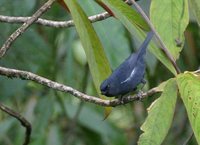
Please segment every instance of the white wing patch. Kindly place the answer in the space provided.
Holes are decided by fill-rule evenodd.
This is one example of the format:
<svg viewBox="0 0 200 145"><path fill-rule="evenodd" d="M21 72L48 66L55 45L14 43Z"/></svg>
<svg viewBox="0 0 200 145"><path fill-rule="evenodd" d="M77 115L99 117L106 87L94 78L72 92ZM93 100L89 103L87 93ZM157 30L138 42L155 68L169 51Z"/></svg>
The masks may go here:
<svg viewBox="0 0 200 145"><path fill-rule="evenodd" d="M125 83L131 79L135 73L135 68L134 68L131 73L129 77L125 80L121 82L121 84Z"/></svg>

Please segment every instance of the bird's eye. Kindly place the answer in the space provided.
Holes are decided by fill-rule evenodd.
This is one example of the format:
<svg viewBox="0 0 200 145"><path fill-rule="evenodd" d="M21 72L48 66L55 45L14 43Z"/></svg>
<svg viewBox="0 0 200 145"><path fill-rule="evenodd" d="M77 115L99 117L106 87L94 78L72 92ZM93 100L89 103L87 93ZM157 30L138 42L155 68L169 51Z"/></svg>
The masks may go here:
<svg viewBox="0 0 200 145"><path fill-rule="evenodd" d="M106 85L102 90L103 91L108 91L110 87L110 85Z"/></svg>

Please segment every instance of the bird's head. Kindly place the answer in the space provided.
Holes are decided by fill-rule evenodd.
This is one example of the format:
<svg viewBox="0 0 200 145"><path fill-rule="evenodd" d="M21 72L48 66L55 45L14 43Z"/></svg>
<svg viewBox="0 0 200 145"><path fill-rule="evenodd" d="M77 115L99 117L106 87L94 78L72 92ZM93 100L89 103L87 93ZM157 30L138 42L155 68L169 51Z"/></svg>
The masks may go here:
<svg viewBox="0 0 200 145"><path fill-rule="evenodd" d="M111 81L108 79L104 81L103 82L100 87L101 93L101 94L109 97L113 96L110 91L111 87Z"/></svg>

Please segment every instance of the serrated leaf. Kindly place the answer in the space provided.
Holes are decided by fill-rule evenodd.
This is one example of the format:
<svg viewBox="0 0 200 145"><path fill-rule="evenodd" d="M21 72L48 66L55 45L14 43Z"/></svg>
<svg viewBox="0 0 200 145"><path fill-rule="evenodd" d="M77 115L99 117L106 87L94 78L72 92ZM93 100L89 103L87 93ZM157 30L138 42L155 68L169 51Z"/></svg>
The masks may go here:
<svg viewBox="0 0 200 145"><path fill-rule="evenodd" d="M194 16L195 16L197 21L200 27L200 1L198 0L190 0L189 2L192 10L194 14Z"/></svg>
<svg viewBox="0 0 200 145"><path fill-rule="evenodd" d="M142 42L145 38L146 35L144 33L140 28L142 27L140 25L142 24L144 30L146 30L150 31L149 27L145 26L147 25L146 22L144 22L143 18L138 16L139 14L134 11L135 10L120 0L97 0L103 2L104 2L109 9L111 9L117 19L119 19L121 22L128 30L132 35L136 35L139 41L142 43ZM154 54L173 74L176 74L176 72L173 66L169 60L166 56L161 49L156 46L155 43L151 43L149 48L150 52ZM142 22L141 24L139 23ZM137 24L138 23L140 24Z"/></svg>
<svg viewBox="0 0 200 145"><path fill-rule="evenodd" d="M183 34L189 22L188 2L187 0L162 0L164 1L156 0L152 0L150 10L150 17L151 21L167 47L169 51L175 59L178 59L180 51L181 51L184 43L184 36ZM180 45L182 46L177 46Z"/></svg>
<svg viewBox="0 0 200 145"><path fill-rule="evenodd" d="M176 84L174 79L170 79L167 83L162 94L158 99L154 101L148 109L148 116L146 120L140 129L145 132L140 136L138 143L138 145L160 145L164 139L167 134L173 119L174 111L177 98L177 89Z"/></svg>
<svg viewBox="0 0 200 145"><path fill-rule="evenodd" d="M186 108L187 112L190 122L191 125L194 132L194 134L199 145L200 143L200 80L198 77L191 73L187 72L188 73L178 75L177 78L177 82L180 94Z"/></svg>
<svg viewBox="0 0 200 145"><path fill-rule="evenodd" d="M66 3L69 8L70 11L75 24L76 29L78 33L82 44L86 54L91 74L97 91L99 95L103 98L106 98L102 96L99 89L101 82L111 74L111 70L102 45L98 37L86 15L82 9L76 1L77 0L65 0ZM109 115L109 113L111 109L107 107L106 111Z"/></svg>

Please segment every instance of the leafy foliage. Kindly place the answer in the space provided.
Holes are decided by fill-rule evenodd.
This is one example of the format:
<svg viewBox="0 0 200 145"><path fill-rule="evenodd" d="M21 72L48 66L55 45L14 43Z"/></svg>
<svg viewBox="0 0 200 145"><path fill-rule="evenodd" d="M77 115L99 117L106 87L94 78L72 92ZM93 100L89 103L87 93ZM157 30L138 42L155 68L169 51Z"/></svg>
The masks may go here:
<svg viewBox="0 0 200 145"><path fill-rule="evenodd" d="M132 35L138 34L137 35L137 39L141 40L140 41L144 40L145 35L143 31L139 28L141 28L145 30L150 31L148 27L145 26L147 25L141 17L141 16L132 9L122 2L117 1L113 0L100 0L103 2L109 7L114 14L115 17L119 19L122 23L128 30ZM173 73L175 74L175 71L173 67L168 58L166 58L165 54L153 43L152 43L149 50ZM140 22L139 24L137 23Z"/></svg>
<svg viewBox="0 0 200 145"><path fill-rule="evenodd" d="M188 0L179 1L175 0L171 0L167 1L167 0L160 2L162 1L156 0L152 0L150 11L150 16L151 20L164 42L170 52L175 59L179 58L178 57L184 42L184 37L183 33L188 24L189 20L188 4ZM159 6L163 5L162 6L162 7ZM161 24L162 21L162 26Z"/></svg>
<svg viewBox="0 0 200 145"><path fill-rule="evenodd" d="M200 95L200 90L199 85L200 87L200 82L198 77L191 73L186 73L178 76L177 81L181 96L181 98L182 98L187 111L188 116L191 123L192 129L193 127L194 134L197 140L198 144L200 143L200 125L199 127L200 116L199 112L200 110L199 106L200 104L200 100L199 93Z"/></svg>
<svg viewBox="0 0 200 145"><path fill-rule="evenodd" d="M86 15L79 5L74 1L71 1L65 0L66 4L68 5L74 21L76 28L77 31L79 35L87 56L88 62L93 79L95 83L96 89L99 93L100 95L99 88L100 84L111 72L109 65L109 64L105 55L104 50L101 43L94 30Z"/></svg>
<svg viewBox="0 0 200 145"><path fill-rule="evenodd" d="M69 1L65 0L65 1L68 6L75 24L76 29L78 33L84 48L87 58L91 74L92 75L95 86L98 93L101 98L105 98L100 92L99 90L101 82L107 78L111 73L111 71L106 55L105 55L103 47L98 37L93 28L86 15L79 5L74 1ZM105 110L105 116L109 115L112 109L110 107L106 107Z"/></svg>
<svg viewBox="0 0 200 145"><path fill-rule="evenodd" d="M194 73L188 72L171 79L171 72L175 75L175 70L166 56L160 49L157 41L154 41L149 48L150 52L154 55L148 54L147 59L147 75L145 76L147 83L145 90L148 90L153 87L161 92L161 96L157 94L141 102L130 103L127 105L114 108L109 117L103 121L103 108L95 105L82 102L71 95L58 92L29 81L6 78L0 75L0 98L1 102L19 112L31 122L33 130L31 138L31 145L36 145L40 144L49 145L53 144L60 145L64 144L77 145L91 145L95 144L100 145L104 144L115 145L137 144L139 138L139 144L168 144L172 145L179 144L183 144L188 137L191 131L190 126L194 132L195 137L190 140L189 144L196 145L195 138L199 144L199 101L198 97L199 91L199 75ZM114 69L138 47L146 35L144 31L149 31L149 27L137 11L120 0L96 0L102 2L112 11L115 16L92 24L88 21L87 16L94 15L105 10L94 1L72 0L65 0L72 14L67 14L65 10L57 4L52 5L48 12L44 14L43 18L55 20L68 20L73 19L75 23L75 27L71 28L51 28L35 24L28 29L11 47L6 56L0 60L0 65L11 68L26 70L73 87L87 94L96 96L100 95L99 90L99 86L102 80L106 78L111 72L110 67ZM194 18L189 23L188 8L187 0L180 1L172 0L158 1L160 0L142 1L138 2L147 13L150 6L150 18L173 57L177 59L179 67L183 70L195 70L199 67L200 57L199 53L200 44L198 40L200 39L198 22L199 24L199 6L200 2L197 0L190 1L191 7L194 13L197 23ZM2 112L0 114L0 144L10 144L21 145L24 138L24 130L16 120ZM33 1L25 0L18 1L8 0L0 0L0 11L1 15L19 16L29 16L39 8L45 2L42 0L37 0ZM0 23L0 44L2 45L8 37L20 24ZM177 87L183 103L177 97ZM146 109L149 105L149 111L147 116ZM144 132L141 134L140 126L144 122L141 128ZM184 111L186 107L187 115ZM189 121L186 120L188 115ZM185 39L183 34L185 31Z"/></svg>
<svg viewBox="0 0 200 145"><path fill-rule="evenodd" d="M167 81L161 96L160 95L159 99L155 100L148 109L148 116L146 120L142 126L141 125L141 130L145 132L140 136L140 138L138 142L139 145L160 145L163 141L165 137L167 134L172 122L175 108L177 97L177 91L176 84L174 79L171 79Z"/></svg>
<svg viewBox="0 0 200 145"><path fill-rule="evenodd" d="M126 4L123 2L119 0L96 0L99 4L103 3L107 6L108 6L111 11L114 15L115 17L120 18L118 19L128 25L131 24L144 30L149 31L150 29L146 22L145 21L135 10L131 8Z"/></svg>

